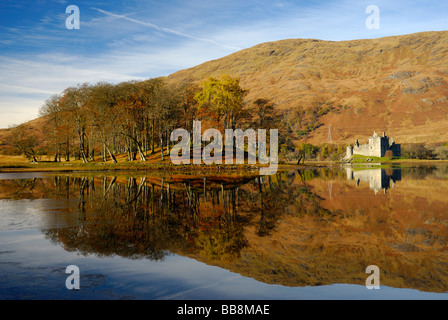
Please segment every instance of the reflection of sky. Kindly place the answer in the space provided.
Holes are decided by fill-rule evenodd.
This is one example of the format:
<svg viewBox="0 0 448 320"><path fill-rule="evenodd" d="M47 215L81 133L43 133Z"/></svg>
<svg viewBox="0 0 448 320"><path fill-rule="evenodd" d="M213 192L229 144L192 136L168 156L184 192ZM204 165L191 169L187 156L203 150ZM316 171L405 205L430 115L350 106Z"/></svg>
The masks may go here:
<svg viewBox="0 0 448 320"><path fill-rule="evenodd" d="M40 178L46 176L46 174L45 173L37 172L8 172L4 173L0 173L0 180L13 179L27 179Z"/></svg>
<svg viewBox="0 0 448 320"><path fill-rule="evenodd" d="M31 200L27 199L10 201L12 200L0 200L0 230L16 230L35 229L52 228L65 226L69 223L72 225L76 225L76 217L68 213L60 212L60 209L76 206L79 200L71 200L63 199L59 200L55 199L41 199Z"/></svg>
<svg viewBox="0 0 448 320"><path fill-rule="evenodd" d="M37 230L22 230L20 231L0 231L0 273L2 277L0 284L0 298L5 299L29 298L34 299L117 299L180 300L289 300L327 299L332 300L353 299L448 299L448 294L424 293L414 290L383 287L379 290L368 290L364 285L340 285L294 288L265 284L218 267L212 266L187 258L175 255L168 256L162 261L156 262L143 259L133 260L117 257L100 258L93 256L84 256L66 251L58 245L52 244ZM65 289L65 281L69 275L65 273L65 268L70 265L78 265L81 276L81 290L76 293Z"/></svg>

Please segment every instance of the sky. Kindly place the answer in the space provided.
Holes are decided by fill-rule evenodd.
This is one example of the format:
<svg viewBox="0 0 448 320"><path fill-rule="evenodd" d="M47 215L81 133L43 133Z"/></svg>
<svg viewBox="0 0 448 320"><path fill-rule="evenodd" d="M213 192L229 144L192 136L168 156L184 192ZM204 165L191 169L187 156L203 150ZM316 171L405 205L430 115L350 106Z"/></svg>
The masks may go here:
<svg viewBox="0 0 448 320"><path fill-rule="evenodd" d="M330 40L335 41L376 38L420 32L448 30L448 1L442 0L343 0L339 1L319 0L315 1L287 0L166 0L162 1L142 0L100 1L85 0L0 0L0 129L34 119L47 99L69 87L84 83L96 83L102 81L117 83L130 80L142 80L168 75L264 42L295 38ZM79 13L79 20L74 19L78 12L66 9L75 5ZM371 5L376 6L378 12L366 10ZM80 28L73 28L77 20ZM374 28L368 26L378 21Z"/></svg>

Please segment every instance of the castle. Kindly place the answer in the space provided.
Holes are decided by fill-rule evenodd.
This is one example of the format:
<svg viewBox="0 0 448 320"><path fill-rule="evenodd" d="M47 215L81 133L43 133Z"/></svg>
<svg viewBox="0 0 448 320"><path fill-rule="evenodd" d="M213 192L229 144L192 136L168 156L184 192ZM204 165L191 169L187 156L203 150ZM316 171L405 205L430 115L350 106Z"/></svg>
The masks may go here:
<svg viewBox="0 0 448 320"><path fill-rule="evenodd" d="M384 132L382 136L377 135L375 131L373 136L369 138L369 144L360 145L357 139L354 146L347 147L347 153L345 158L350 159L354 155L359 155L377 157L384 157L387 151L391 151L394 157L401 157L401 145L395 143L394 138L390 139Z"/></svg>

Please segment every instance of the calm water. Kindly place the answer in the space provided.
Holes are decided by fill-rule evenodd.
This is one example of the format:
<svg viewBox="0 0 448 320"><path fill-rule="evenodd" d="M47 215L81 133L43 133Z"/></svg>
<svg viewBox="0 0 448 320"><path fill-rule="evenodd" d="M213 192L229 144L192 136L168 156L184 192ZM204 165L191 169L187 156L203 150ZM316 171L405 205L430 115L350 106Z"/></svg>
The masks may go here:
<svg viewBox="0 0 448 320"><path fill-rule="evenodd" d="M76 174L0 173L0 299L128 299L211 300L372 299L448 299L448 166L384 169L365 168L361 169L345 168L281 171L270 177L244 177L235 174L226 176L150 175L127 173ZM80 272L80 290L68 290L66 286L66 267L76 265ZM366 267L376 265L380 271L380 290L366 289Z"/></svg>

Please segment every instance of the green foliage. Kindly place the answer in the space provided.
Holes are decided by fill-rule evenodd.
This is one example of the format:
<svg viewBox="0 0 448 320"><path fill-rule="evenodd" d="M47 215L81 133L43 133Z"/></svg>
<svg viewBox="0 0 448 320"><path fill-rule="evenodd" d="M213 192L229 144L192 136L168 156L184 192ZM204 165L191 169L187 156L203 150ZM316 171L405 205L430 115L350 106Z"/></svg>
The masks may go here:
<svg viewBox="0 0 448 320"><path fill-rule="evenodd" d="M201 84L201 90L195 96L195 98L200 105L210 106L218 116L218 119L223 119L225 129L231 128L235 130L238 121L245 116L244 103L244 97L248 94L246 90L242 89L239 82L239 78L234 78L228 75L224 75L219 78L210 77Z"/></svg>

